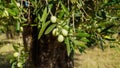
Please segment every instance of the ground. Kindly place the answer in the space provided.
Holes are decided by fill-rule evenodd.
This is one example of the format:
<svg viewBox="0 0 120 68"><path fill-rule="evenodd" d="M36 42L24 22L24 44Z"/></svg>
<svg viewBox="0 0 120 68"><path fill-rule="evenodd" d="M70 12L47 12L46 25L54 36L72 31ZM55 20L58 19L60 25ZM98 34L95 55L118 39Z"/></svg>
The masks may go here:
<svg viewBox="0 0 120 68"><path fill-rule="evenodd" d="M86 49L86 53L82 53L81 55L78 51L76 51L74 59L75 61L74 60L75 64L75 68L120 68L120 60L119 62L120 58L119 59L120 55L120 51L119 46L117 47L109 48L111 47L107 46L104 51L103 51L97 47L91 48ZM0 68L12 68L9 66L11 66L9 62L11 57L13 56L14 50L12 47L12 44L17 42L20 40L18 39L13 39L15 40L7 39L6 39L5 35L1 34L3 35L0 35ZM110 43L107 45L111 44L113 43Z"/></svg>
<svg viewBox="0 0 120 68"><path fill-rule="evenodd" d="M75 57L75 65L76 67L74 68L120 68L120 60L119 62L120 58L120 49L116 48L106 48L105 51L102 51L102 50L98 48L93 48L95 49L89 49L85 50L88 52L85 54L86 53L82 54L76 54Z"/></svg>

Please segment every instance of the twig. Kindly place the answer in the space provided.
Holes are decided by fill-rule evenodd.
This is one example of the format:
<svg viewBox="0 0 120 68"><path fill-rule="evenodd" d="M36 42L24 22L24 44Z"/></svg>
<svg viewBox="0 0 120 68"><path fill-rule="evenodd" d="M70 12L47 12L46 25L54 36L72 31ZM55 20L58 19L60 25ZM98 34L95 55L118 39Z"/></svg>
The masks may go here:
<svg viewBox="0 0 120 68"><path fill-rule="evenodd" d="M72 15L73 25L73 30L75 34L75 22L74 11Z"/></svg>
<svg viewBox="0 0 120 68"><path fill-rule="evenodd" d="M53 15L51 11L47 0L45 0L46 2L47 7L48 5L48 9L49 11L51 16L53 16Z"/></svg>
<svg viewBox="0 0 120 68"><path fill-rule="evenodd" d="M89 17L90 17L86 12L83 7L81 7L84 13Z"/></svg>

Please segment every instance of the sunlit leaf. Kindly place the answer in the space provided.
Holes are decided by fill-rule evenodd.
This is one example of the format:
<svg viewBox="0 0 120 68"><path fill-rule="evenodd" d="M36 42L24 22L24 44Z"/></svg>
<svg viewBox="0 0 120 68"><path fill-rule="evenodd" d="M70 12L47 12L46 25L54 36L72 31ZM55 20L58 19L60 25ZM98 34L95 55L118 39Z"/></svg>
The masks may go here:
<svg viewBox="0 0 120 68"><path fill-rule="evenodd" d="M69 15L69 11L68 10L65 6L64 3L63 5L61 1L62 10L63 8L64 12L68 13L66 14Z"/></svg>
<svg viewBox="0 0 120 68"><path fill-rule="evenodd" d="M13 46L14 50L18 52L19 50L18 51L19 46L18 48L17 44L13 44Z"/></svg>
<svg viewBox="0 0 120 68"><path fill-rule="evenodd" d="M16 62L12 63L12 64L11 68L16 68L16 66L17 62Z"/></svg>
<svg viewBox="0 0 120 68"><path fill-rule="evenodd" d="M14 16L18 15L16 13L13 9L9 9L9 7L7 10L10 15Z"/></svg>
<svg viewBox="0 0 120 68"><path fill-rule="evenodd" d="M62 10L61 10L58 17L59 18L61 19L64 15L65 12Z"/></svg>
<svg viewBox="0 0 120 68"><path fill-rule="evenodd" d="M43 33L48 25L49 25L50 21L47 22L43 24L41 29L40 30L38 35L38 39L40 39L43 34Z"/></svg>
<svg viewBox="0 0 120 68"><path fill-rule="evenodd" d="M45 34L49 34L56 26L56 24L53 24L49 26L45 32Z"/></svg>
<svg viewBox="0 0 120 68"><path fill-rule="evenodd" d="M82 42L78 40L73 40L72 38L72 42L76 45L82 47L86 47L85 43Z"/></svg>
<svg viewBox="0 0 120 68"><path fill-rule="evenodd" d="M65 42L66 44L67 51L67 55L70 56L71 50L71 48L69 38L66 38Z"/></svg>
<svg viewBox="0 0 120 68"><path fill-rule="evenodd" d="M47 11L47 7L46 6L43 12L41 20L43 24L44 22L45 24L46 19L48 15Z"/></svg>
<svg viewBox="0 0 120 68"><path fill-rule="evenodd" d="M80 40L84 42L89 42L89 41L86 37L82 37Z"/></svg>
<svg viewBox="0 0 120 68"><path fill-rule="evenodd" d="M77 33L77 36L80 37L89 37L91 35L87 33Z"/></svg>

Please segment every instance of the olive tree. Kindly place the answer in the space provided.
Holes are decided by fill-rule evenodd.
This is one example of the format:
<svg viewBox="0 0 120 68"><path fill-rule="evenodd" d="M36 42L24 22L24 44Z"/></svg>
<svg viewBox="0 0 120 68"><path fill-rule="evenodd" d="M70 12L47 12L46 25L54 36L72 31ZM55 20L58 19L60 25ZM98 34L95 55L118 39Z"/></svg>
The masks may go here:
<svg viewBox="0 0 120 68"><path fill-rule="evenodd" d="M27 68L73 68L74 66L74 53L77 48L81 53L85 52L85 48L90 47L94 44L94 45L98 45L103 49L104 49L103 45L105 40L113 41L116 40L112 38L111 35L120 31L115 29L117 28L115 27L119 27L120 24L118 23L120 19L119 18L120 14L119 5L119 0L94 0L96 1L90 0L20 0L17 1L13 0L10 1L9 4L15 7L6 7L9 14L11 14L16 21L16 28L18 32L20 30L20 26L23 27L23 37L25 53L26 51L29 55L26 61L24 66ZM19 63L18 68L19 66L21 67ZM114 12L116 13L111 13Z"/></svg>

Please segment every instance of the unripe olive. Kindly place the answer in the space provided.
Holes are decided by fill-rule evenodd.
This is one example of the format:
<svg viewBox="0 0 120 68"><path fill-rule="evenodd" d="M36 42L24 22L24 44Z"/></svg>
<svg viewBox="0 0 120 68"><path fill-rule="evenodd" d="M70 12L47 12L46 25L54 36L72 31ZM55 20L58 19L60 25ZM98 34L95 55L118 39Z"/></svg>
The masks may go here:
<svg viewBox="0 0 120 68"><path fill-rule="evenodd" d="M63 36L67 36L68 35L68 31L64 29L62 29L62 32Z"/></svg>
<svg viewBox="0 0 120 68"><path fill-rule="evenodd" d="M63 35L59 35L57 39L59 43L60 42L63 42L64 40L64 39Z"/></svg>
<svg viewBox="0 0 120 68"><path fill-rule="evenodd" d="M23 32L23 27L20 27L20 31Z"/></svg>
<svg viewBox="0 0 120 68"><path fill-rule="evenodd" d="M50 18L52 23L55 23L57 20L56 16L51 16L51 18Z"/></svg>
<svg viewBox="0 0 120 68"><path fill-rule="evenodd" d="M17 65L18 67L22 67L22 63L20 62L18 62Z"/></svg>
<svg viewBox="0 0 120 68"><path fill-rule="evenodd" d="M16 51L13 55L14 57L18 57L19 55L18 51L17 53Z"/></svg>
<svg viewBox="0 0 120 68"><path fill-rule="evenodd" d="M20 7L20 3L16 3L17 7Z"/></svg>
<svg viewBox="0 0 120 68"><path fill-rule="evenodd" d="M57 36L59 34L58 29L59 28L55 28L54 30L53 28L52 34L53 36Z"/></svg>

